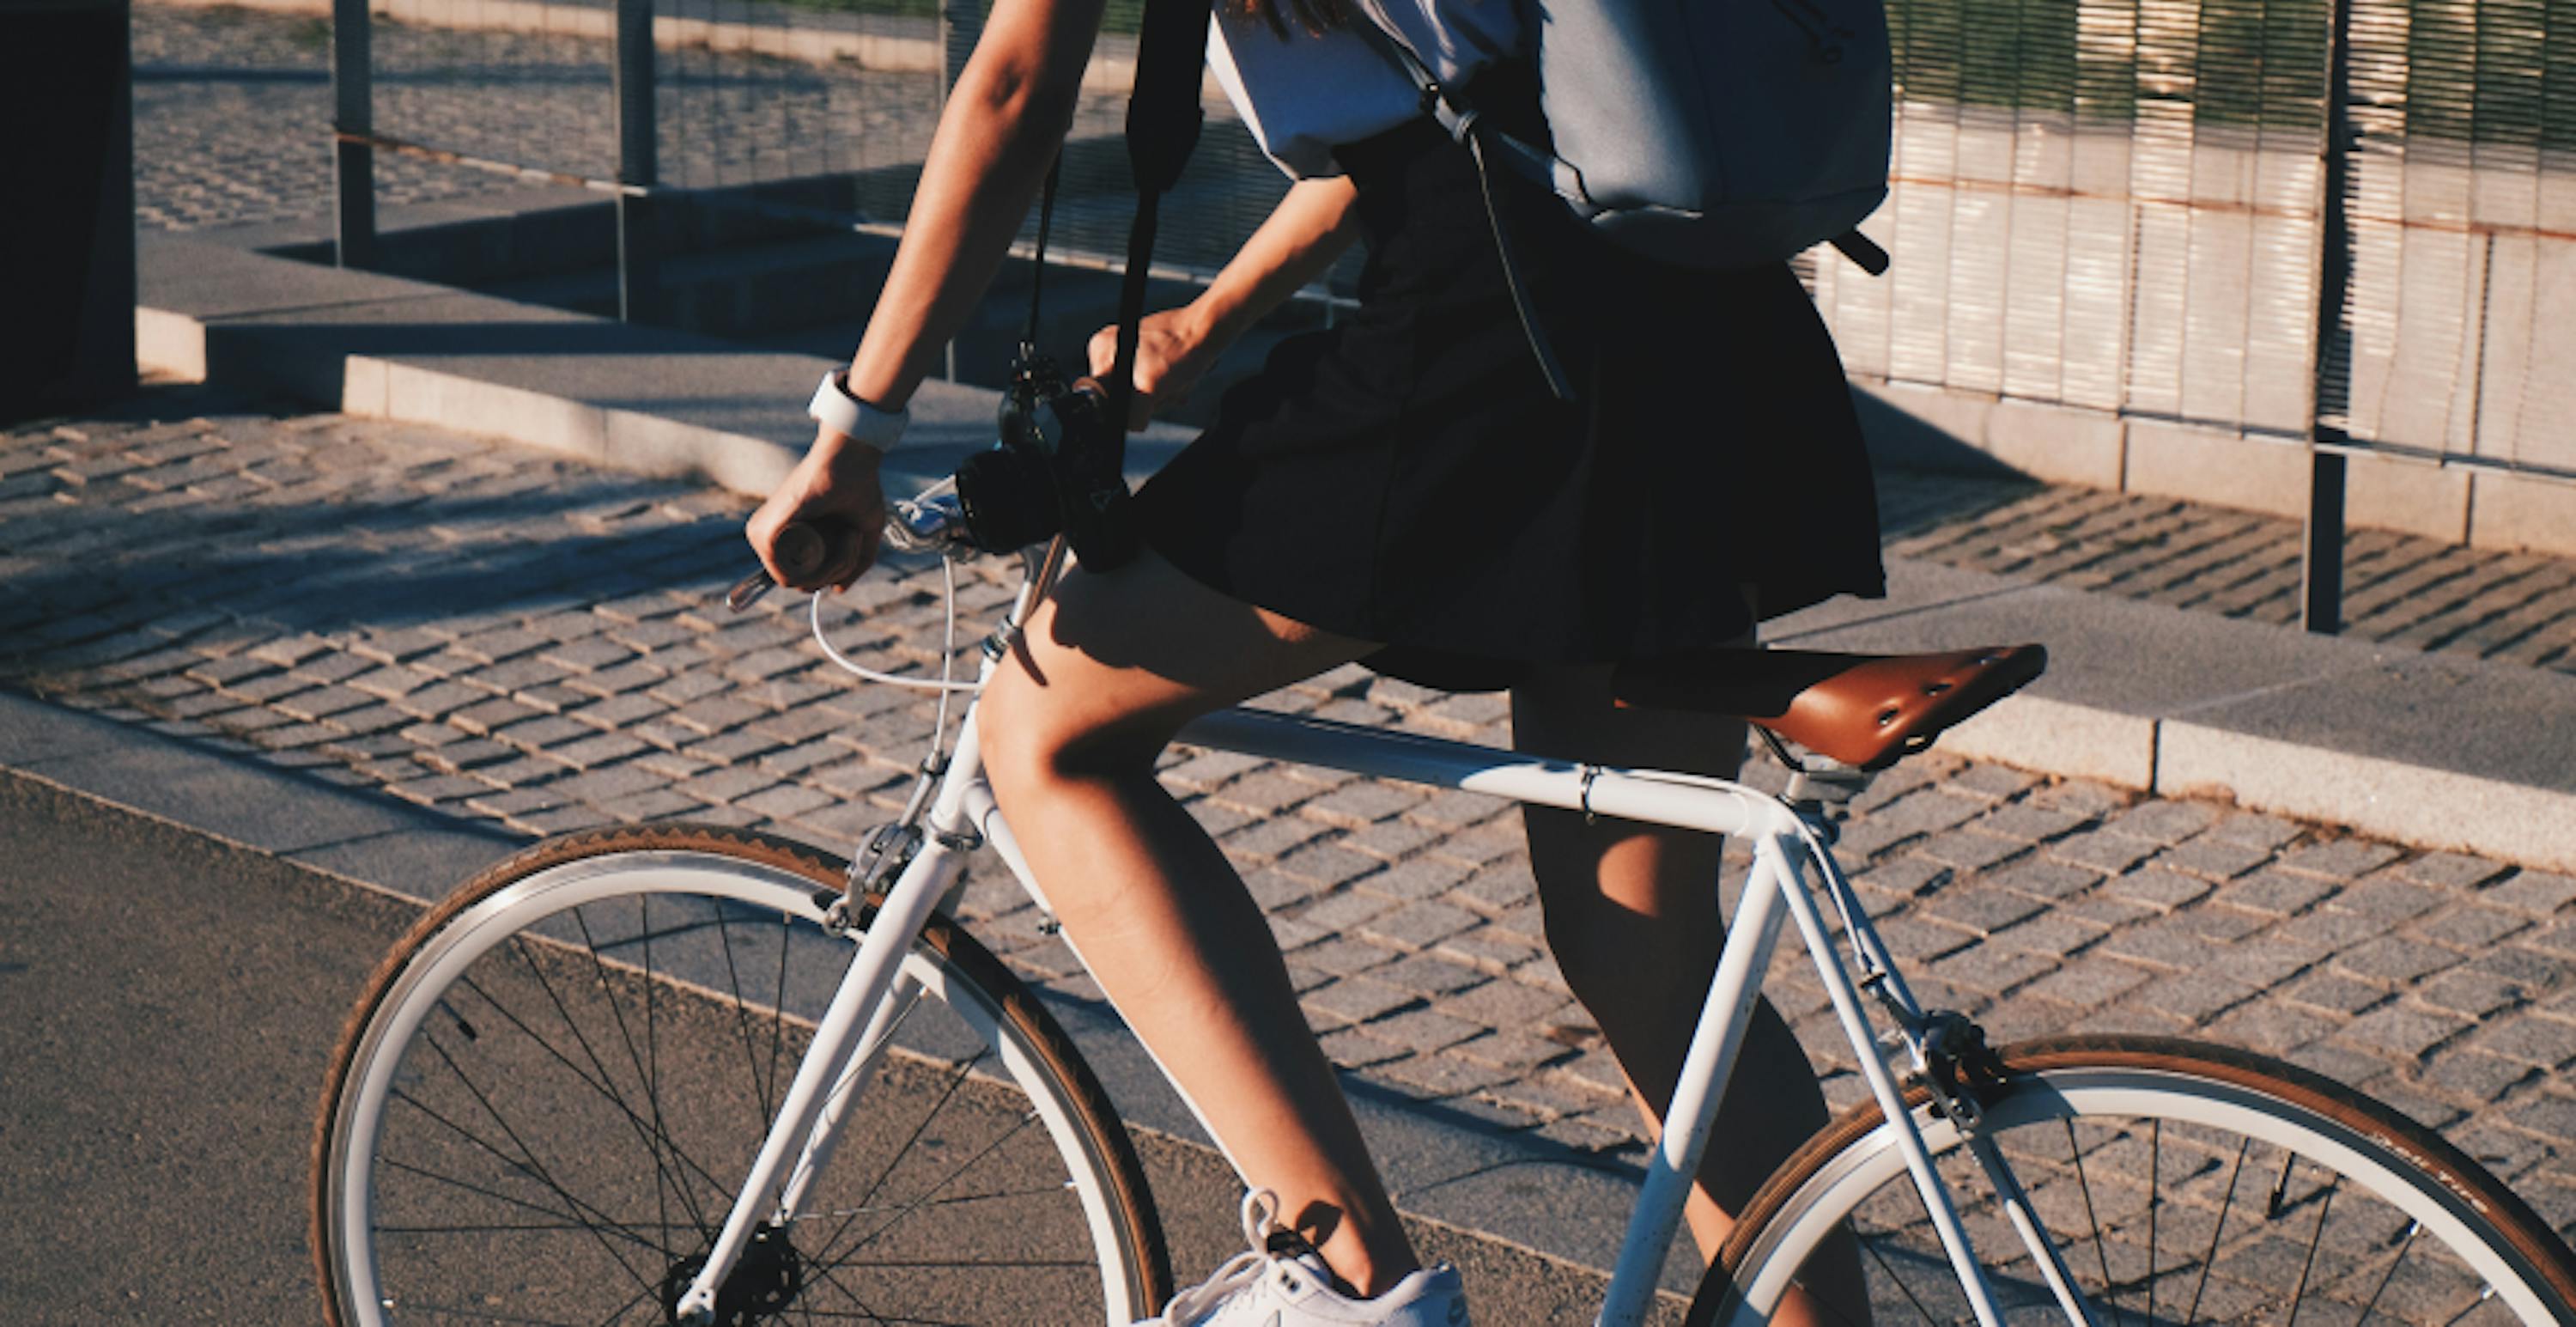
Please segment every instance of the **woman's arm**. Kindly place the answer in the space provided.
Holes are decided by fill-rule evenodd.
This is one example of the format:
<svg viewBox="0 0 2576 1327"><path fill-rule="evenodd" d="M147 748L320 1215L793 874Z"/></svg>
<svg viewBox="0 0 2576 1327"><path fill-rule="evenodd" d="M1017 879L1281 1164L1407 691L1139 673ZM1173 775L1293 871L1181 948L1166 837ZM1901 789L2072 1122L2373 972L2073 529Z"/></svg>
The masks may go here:
<svg viewBox="0 0 2576 1327"><path fill-rule="evenodd" d="M899 409L942 358L946 344L965 323L993 279L1070 127L1084 68L1101 18L1104 0L1000 0L952 92L927 155L895 260L851 365L850 392L887 410Z"/></svg>
<svg viewBox="0 0 2576 1327"><path fill-rule="evenodd" d="M935 130L898 251L847 376L848 392L883 411L901 410L971 314L999 267L1069 127L1105 0L998 0ZM849 584L874 562L885 516L877 452L825 427L803 460L748 520L746 535L775 580L799 588ZM800 579L784 575L775 555L778 532L791 521L814 524L830 539L832 556L821 573Z"/></svg>
<svg viewBox="0 0 2576 1327"><path fill-rule="evenodd" d="M1156 403L1184 400L1193 384L1236 338L1331 266L1357 235L1356 191L1347 177L1300 180L1208 288L1188 305L1150 315L1142 322L1135 370L1136 402L1129 427L1141 429ZM1097 332L1087 348L1093 374L1107 375L1114 363L1116 327Z"/></svg>

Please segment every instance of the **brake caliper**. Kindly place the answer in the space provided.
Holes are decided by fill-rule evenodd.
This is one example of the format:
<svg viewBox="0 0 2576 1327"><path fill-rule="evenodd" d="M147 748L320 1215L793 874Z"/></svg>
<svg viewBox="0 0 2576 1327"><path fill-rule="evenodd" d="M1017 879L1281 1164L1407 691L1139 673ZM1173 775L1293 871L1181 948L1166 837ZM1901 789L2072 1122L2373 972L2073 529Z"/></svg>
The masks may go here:
<svg viewBox="0 0 2576 1327"><path fill-rule="evenodd" d="M1973 1131L1982 1125L1985 1109L1999 1102L2011 1088L2008 1072L1999 1056L1988 1043L1984 1030L1961 1013L1936 1010L1926 1015L1926 1032L1923 1045L1924 1081L1932 1094L1935 1112L1957 1124L1964 1131Z"/></svg>

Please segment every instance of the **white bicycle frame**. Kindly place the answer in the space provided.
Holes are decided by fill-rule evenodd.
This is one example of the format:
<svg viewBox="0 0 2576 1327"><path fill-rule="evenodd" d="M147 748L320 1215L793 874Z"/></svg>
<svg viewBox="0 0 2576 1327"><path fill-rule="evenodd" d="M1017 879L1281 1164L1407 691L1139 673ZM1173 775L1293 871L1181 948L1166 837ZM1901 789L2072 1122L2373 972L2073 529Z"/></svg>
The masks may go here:
<svg viewBox="0 0 2576 1327"><path fill-rule="evenodd" d="M1825 844L1830 829L1780 799L1731 781L1697 775L1597 766L1297 716L1241 709L1212 714L1186 727L1178 740L1202 747L1503 797L1517 802L1742 837L1753 846L1753 862L1655 1148L1597 1321L1607 1327L1642 1323L1785 920L1795 922L1873 1096L1890 1122L1917 1189L1981 1327L2001 1327L1994 1296L1881 1046L1901 1042L1919 1074L1931 1063L1935 1023L1914 1000ZM784 1223L829 1158L842 1112L863 1087L901 1007L897 968L933 912L961 886L966 854L988 842L1039 906L1047 907L981 770L976 710L970 707L923 819L927 837L886 893L825 1013L707 1261L677 1306L681 1321L707 1321L720 1286L758 1226ZM1970 1148L2072 1327L2097 1326L2001 1153L1977 1133L1973 1101L1944 1099L1966 1127ZM1833 906L1865 977L1856 984L1817 904L1819 890ZM1896 1025L1883 1040L1862 1009L1864 985ZM1022 620L1035 595L1025 588L1010 621ZM1739 1302L1738 1327L1760 1319ZM989 679L997 651L986 650L981 674Z"/></svg>

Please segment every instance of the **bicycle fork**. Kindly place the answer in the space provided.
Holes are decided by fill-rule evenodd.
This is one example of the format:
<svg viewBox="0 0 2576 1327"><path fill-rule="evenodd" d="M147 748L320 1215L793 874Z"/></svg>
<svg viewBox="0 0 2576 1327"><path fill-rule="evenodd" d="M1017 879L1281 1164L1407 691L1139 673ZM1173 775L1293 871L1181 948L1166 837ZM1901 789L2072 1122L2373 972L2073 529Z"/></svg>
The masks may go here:
<svg viewBox="0 0 2576 1327"><path fill-rule="evenodd" d="M956 756L929 815L930 837L887 893L825 1011L769 1131L702 1266L672 1309L682 1324L713 1323L720 1291L756 1232L765 1224L787 1225L828 1159L844 1112L860 1090L901 1014L897 998L901 964L938 905L957 881L976 842L963 794L979 774L972 713L962 726Z"/></svg>

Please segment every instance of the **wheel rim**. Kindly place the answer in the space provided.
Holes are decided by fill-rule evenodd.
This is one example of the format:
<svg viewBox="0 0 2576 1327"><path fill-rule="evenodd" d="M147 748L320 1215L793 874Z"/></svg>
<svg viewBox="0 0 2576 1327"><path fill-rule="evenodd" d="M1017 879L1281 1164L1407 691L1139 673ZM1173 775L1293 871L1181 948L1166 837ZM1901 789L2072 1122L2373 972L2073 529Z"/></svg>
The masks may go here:
<svg viewBox="0 0 2576 1327"><path fill-rule="evenodd" d="M823 934L811 879L760 863L674 851L565 862L501 888L462 911L421 950L379 1003L339 1102L328 1156L333 1275L352 1320L663 1321L664 1283L705 1244L796 1065L805 1033L846 963L849 944ZM1049 1314L1097 1293L1116 1315L1136 1298L1134 1265L1098 1176L1107 1170L1086 1132L1047 1091L1023 1096L1010 1086L1047 1075L1023 1033L947 965L916 949L903 972L919 993L878 1073L923 1106L877 1119L873 1091L852 1114L852 1139L784 1235L769 1267L792 1260L800 1287L781 1312L743 1314L759 1321L1022 1321L1032 1295L1050 1299ZM999 1267L1019 1293L931 1311L933 1263ZM420 1288L441 1281L482 1292L458 1301ZM616 1292L571 1306L575 1293L605 1285Z"/></svg>
<svg viewBox="0 0 2576 1327"><path fill-rule="evenodd" d="M2093 1298L2098 1327L2181 1321L2347 1324L2369 1321L2555 1323L2562 1319L2522 1257L2481 1234L2476 1194L2382 1159L2382 1148L2407 1148L2404 1138L2372 1135L2244 1086L2153 1069L2081 1066L2027 1077L1987 1117L2079 1285ZM1860 1237L1862 1271L1876 1321L1973 1321L1916 1195L1889 1125L1881 1123L1815 1170L1738 1260L1747 1309L1767 1316L1796 1271L1784 1250L1807 1248L1847 1216ZM1920 1107L1915 1113L2010 1322L2065 1322L2042 1273L2000 1211L1953 1126Z"/></svg>

